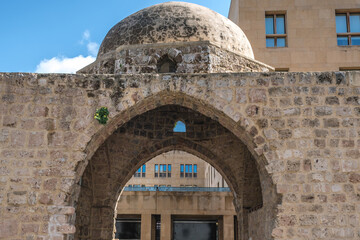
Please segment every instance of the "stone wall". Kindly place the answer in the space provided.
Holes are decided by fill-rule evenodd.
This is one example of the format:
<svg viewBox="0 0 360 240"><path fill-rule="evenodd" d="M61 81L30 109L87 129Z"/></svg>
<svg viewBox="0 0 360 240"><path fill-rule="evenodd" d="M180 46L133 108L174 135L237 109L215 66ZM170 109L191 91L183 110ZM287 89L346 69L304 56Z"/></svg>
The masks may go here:
<svg viewBox="0 0 360 240"><path fill-rule="evenodd" d="M256 163L261 184L264 207L274 212L265 217L271 221L266 224L263 239L356 239L360 237L359 219L360 215L359 200L360 190L360 72L320 72L316 73L264 73L125 75L66 75L56 74L42 75L17 73L0 75L1 110L0 131L0 239L61 239L67 235L70 240L75 231L74 224L78 218L74 214L77 204L91 204L79 201L78 194L85 194L86 167L94 161L93 155L113 133L134 118L150 110L155 110L162 106L174 105L181 106L210 119L224 128L246 147ZM110 111L110 121L105 127L92 118L96 108L106 105ZM239 219L245 215L239 202L234 204ZM126 174L135 171L138 166L134 161L129 169L121 169ZM267 199L276 199L269 206L265 205ZM108 209L101 214L112 214L114 209ZM194 154L201 152L201 147L196 147ZM238 185L236 181L228 181L232 185ZM219 171L226 174L219 165ZM115 188L122 187L120 182Z"/></svg>

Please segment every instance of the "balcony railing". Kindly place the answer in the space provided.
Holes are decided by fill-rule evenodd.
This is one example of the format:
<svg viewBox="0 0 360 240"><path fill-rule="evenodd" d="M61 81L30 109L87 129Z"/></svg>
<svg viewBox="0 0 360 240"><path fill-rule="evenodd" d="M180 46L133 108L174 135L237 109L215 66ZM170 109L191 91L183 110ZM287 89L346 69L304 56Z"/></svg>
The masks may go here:
<svg viewBox="0 0 360 240"><path fill-rule="evenodd" d="M155 191L168 192L166 191L173 192L229 192L231 191L230 188L224 188L226 187L221 188L213 187L126 187L125 186L124 191Z"/></svg>

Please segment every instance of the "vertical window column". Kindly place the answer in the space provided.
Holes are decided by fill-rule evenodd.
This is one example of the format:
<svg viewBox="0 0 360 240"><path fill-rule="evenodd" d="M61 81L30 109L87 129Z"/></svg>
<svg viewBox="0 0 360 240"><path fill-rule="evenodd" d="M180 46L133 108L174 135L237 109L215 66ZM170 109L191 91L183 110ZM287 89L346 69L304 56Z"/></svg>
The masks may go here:
<svg viewBox="0 0 360 240"><path fill-rule="evenodd" d="M154 177L158 177L159 169L158 168L158 164L155 164L154 175Z"/></svg>

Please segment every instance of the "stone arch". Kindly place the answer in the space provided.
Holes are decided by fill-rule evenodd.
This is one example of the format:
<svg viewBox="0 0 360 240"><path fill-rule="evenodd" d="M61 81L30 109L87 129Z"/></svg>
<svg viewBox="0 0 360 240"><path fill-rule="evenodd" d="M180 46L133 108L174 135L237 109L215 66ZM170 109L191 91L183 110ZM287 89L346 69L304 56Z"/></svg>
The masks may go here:
<svg viewBox="0 0 360 240"><path fill-rule="evenodd" d="M77 164L76 168L77 178L75 182L79 181L88 163L88 162L96 151L113 132L134 117L161 106L173 104L192 109L210 118L215 120L225 128L229 130L245 144L255 159L260 169L267 173L266 166L270 161L264 154L262 147L265 141L262 136L258 131L256 126L250 118L247 118L236 113L234 116L219 109L212 103L219 99L203 99L194 97L179 91L170 91L164 90L139 100L135 103L117 114L111 118L107 125L99 129L92 137L86 146L84 151L85 158ZM76 193L73 198L69 198L69 203L76 199Z"/></svg>
<svg viewBox="0 0 360 240"><path fill-rule="evenodd" d="M223 139L228 139L231 134L231 144L236 144L231 147L235 150L235 145L239 146L239 144L243 145L243 149L246 153L246 157L252 158L252 154L248 151L247 152L248 147L244 145L242 141L234 134L226 128L220 123L221 119L226 118L225 114L217 115L209 115L212 117L209 117L197 111L198 107L195 102L190 102L184 101L190 99L186 97L182 98L178 98L177 94L173 94L171 99L170 96L167 100L169 104L161 104L161 98L158 99L159 101L152 102L153 106L151 110L145 108L139 107L133 117L126 115L129 119L127 122L122 119L114 119L110 126L118 128L112 132L107 131L108 135L107 139L103 143L99 149L97 149L96 153L89 162L95 164L96 162L100 163L98 167L91 164L87 166L88 172L84 171L84 176L90 175L89 171L99 169L105 169L107 168L106 164L102 164L100 160L95 160L99 158L99 154L104 156L113 150L107 149L107 144L113 142L116 135L126 134L126 131L130 131L132 135L133 134L137 136L146 136L151 139L153 138L145 132L144 134L139 132L135 129L134 125L130 123L138 118L142 119L143 115L145 115L158 110L165 107L176 108L176 111L191 111L193 115L195 114L201 115L202 117L207 119L209 125L211 123L217 124L218 132L229 134ZM122 162L128 162L128 165L122 166L116 170L122 172L122 179L118 178L115 182L115 185L108 187L106 183L102 186L93 187L93 189L100 189L105 191L98 195L112 193L112 200L106 199L96 199L95 197L97 194L93 192L89 194L91 195L92 193L93 201L90 205L95 206L95 208L90 206L86 206L90 211L92 215L90 216L82 216L80 212L77 212L77 222L86 221L90 220L85 218L93 218L100 219L101 224L104 224L105 228L103 229L95 229L95 228L84 230L88 235L90 230L91 232L90 234L91 238L86 238L88 237L82 238L81 234L76 236L79 239L107 239L112 237L106 234L112 233L113 220L113 216L114 208L116 204L117 197L113 197L117 194L127 181L124 176L130 177L133 170L134 172L141 163L142 162L146 161L144 155L133 154L133 158L128 158L127 161ZM244 199L242 194L244 192L240 185L244 183L245 179L241 180L241 178L231 177L232 176L229 172L231 169L231 167L225 168L226 164L221 163L222 167L217 168L222 175L225 171L227 172L226 177L233 178L228 180L228 181L232 187L234 193L236 193L235 204L239 218L242 219L245 213L243 210ZM264 179L271 182L267 185L272 185L271 180L267 175L264 166L259 165L259 162L257 162L255 167L260 174L266 174L261 177L261 185L263 185ZM86 192L86 188L82 187L82 194L79 199L79 206L84 205L84 197L87 193ZM163 144L165 143L169 144L171 141L175 141L176 144L171 144L173 145L177 145L179 140L182 138L178 136L179 137L165 139ZM158 142L154 142L154 146L147 146L161 149L165 149L167 147ZM272 196L276 199L271 199L272 208L277 201L276 196ZM268 196L276 195L273 186L270 190L271 194ZM203 146L199 145L200 146L195 149L198 153ZM244 159L245 155L241 156L241 152L237 153L240 154L238 159ZM110 168L107 170L108 176L110 179L111 172ZM244 171L242 165L238 163L240 171ZM267 236L271 236L271 227L267 232ZM112 216L105 219L102 219L101 216ZM240 232L243 234L243 240L245 236L243 228ZM77 223L79 231L82 231L81 226ZM181 105L190 105L191 108L187 108ZM209 111L209 109L205 109L201 108L204 112ZM104 180L107 176L103 176L104 178L99 180L100 182ZM83 182L89 181L89 179L84 178ZM244 229L245 224L241 222L241 225ZM226 150L220 154L226 155ZM175 116L174 119L178 119L178 116ZM115 120L119 121L118 123L114 123ZM196 139L196 136L191 137ZM271 214L273 218L274 217L272 212ZM131 110L127 113L133 112ZM127 148L125 147L122 151L123 151ZM240 175L238 176L243 176L246 174ZM235 123L235 127L238 127ZM174 149L174 146L170 147ZM108 185L111 185L110 181ZM238 185L235 188L234 185ZM101 170L105 172L106 170ZM126 122L122 124L122 122ZM255 163L255 159L253 162ZM191 109L194 108L195 110ZM189 110L182 110L187 109ZM149 152L148 150L145 151ZM262 196L261 199L262 202Z"/></svg>

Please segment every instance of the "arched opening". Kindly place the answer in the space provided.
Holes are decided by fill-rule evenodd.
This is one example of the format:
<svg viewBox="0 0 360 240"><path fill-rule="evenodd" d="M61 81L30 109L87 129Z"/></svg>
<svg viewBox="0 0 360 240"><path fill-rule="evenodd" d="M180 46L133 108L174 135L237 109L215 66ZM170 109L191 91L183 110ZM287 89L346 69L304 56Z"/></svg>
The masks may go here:
<svg viewBox="0 0 360 240"><path fill-rule="evenodd" d="M264 167L258 165L244 143L236 136L217 121L189 108L176 105L165 105L143 113L134 117L116 130L98 149L90 160L83 174L81 190L76 209L76 223L77 231L74 239L109 239L113 238L114 212L119 194L127 182L140 167L149 160L164 152L175 149L184 150L201 158L213 165L225 177L234 196L234 204L238 221L238 239L247 239L250 233L253 240L271 238L271 232L274 226L275 212L278 199ZM187 132L179 135L173 132L174 124L179 119L183 119L187 124Z"/></svg>
<svg viewBox="0 0 360 240"><path fill-rule="evenodd" d="M234 222L237 218L233 202L233 196L225 181L215 168L205 161L194 155L182 150L172 150L158 155L141 166L140 171L146 166L146 175L138 174L138 169L127 183L121 194L116 206L115 239L122 239L168 239L181 240L186 239L202 239L206 240L227 239L234 236ZM224 187L217 187L217 182L222 180L226 183ZM205 173L208 168L211 168L211 175Z"/></svg>
<svg viewBox="0 0 360 240"><path fill-rule="evenodd" d="M177 69L177 65L176 62L169 58L169 57L167 54L163 56L158 60L157 67L158 73L175 73Z"/></svg>
<svg viewBox="0 0 360 240"><path fill-rule="evenodd" d="M185 125L184 121L183 121L180 120L176 121L174 125L173 132L177 132L184 133L186 132L186 123Z"/></svg>

